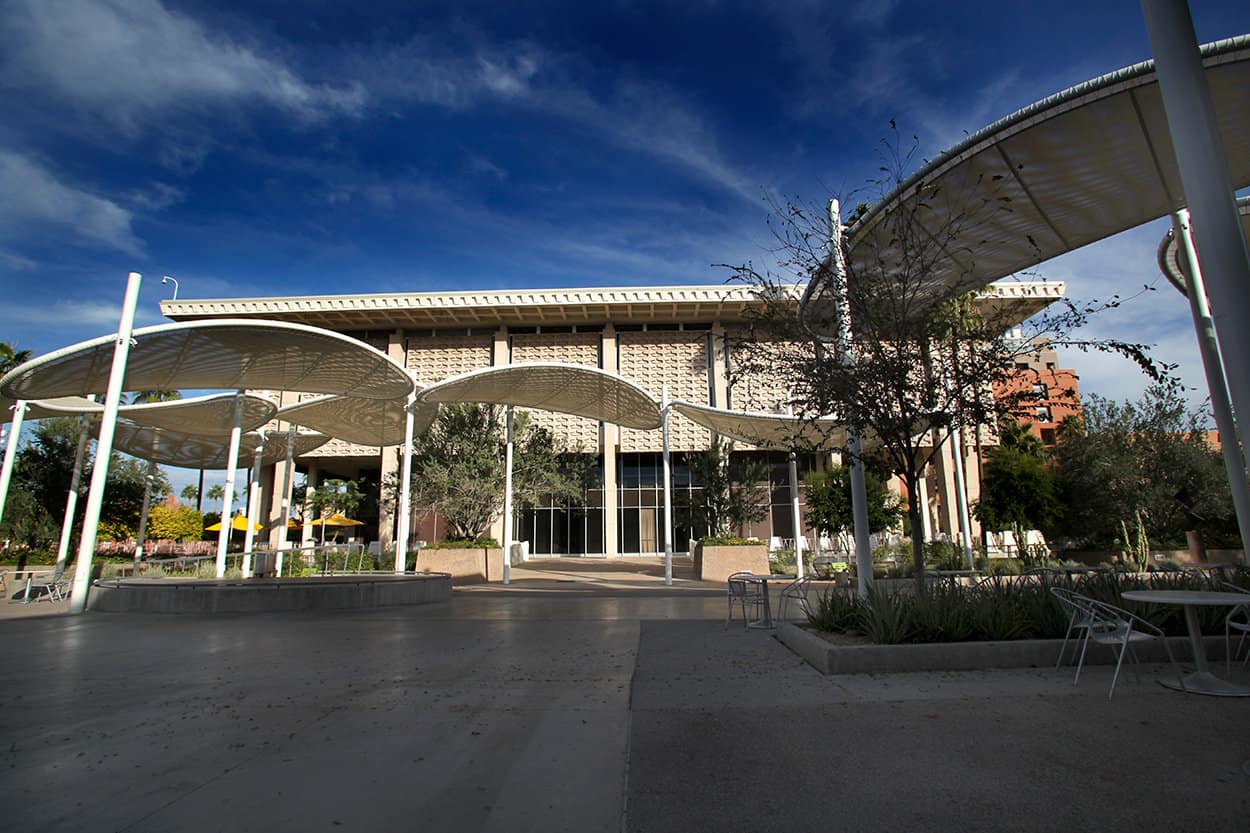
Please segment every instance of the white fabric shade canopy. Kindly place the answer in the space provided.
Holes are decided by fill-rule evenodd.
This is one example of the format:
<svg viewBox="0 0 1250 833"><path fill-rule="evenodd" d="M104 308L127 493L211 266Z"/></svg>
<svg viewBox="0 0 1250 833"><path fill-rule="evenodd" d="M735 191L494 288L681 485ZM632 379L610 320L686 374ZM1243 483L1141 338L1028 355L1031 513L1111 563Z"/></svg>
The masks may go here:
<svg viewBox="0 0 1250 833"><path fill-rule="evenodd" d="M954 218L962 218L959 236L939 260L927 272L923 294L933 303L955 297L1064 253L1166 215L1184 206L1184 198L1153 62L1148 60L1060 92L987 126L925 166L847 229L848 279L883 279L882 270L869 264L882 251L889 263L892 212L909 211L917 199L927 201L925 228L932 233ZM1250 35L1203 46L1203 60L1234 188L1250 185ZM821 337L834 337L828 280L812 279L801 306L804 322ZM981 202L988 198L996 207L987 211Z"/></svg>
<svg viewBox="0 0 1250 833"><path fill-rule="evenodd" d="M356 397L331 395L318 397L281 408L277 413L278 418L356 444L368 446L390 446L403 444L406 418L403 400L373 400ZM438 406L432 403L417 403L414 422L414 434L420 434L434 421Z"/></svg>
<svg viewBox="0 0 1250 833"><path fill-rule="evenodd" d="M314 327L292 323L221 320L155 326L134 330L125 376L125 390L208 389L286 390L328 394L345 394L368 399L404 399L413 389L412 379L401 366L385 354L355 339ZM116 338L111 334L48 353L13 369L0 380L0 396L29 400L99 393L106 391Z"/></svg>
<svg viewBox="0 0 1250 833"><path fill-rule="evenodd" d="M119 406L119 416L137 424L201 436L228 436L234 423L236 401L243 406L241 431L253 431L268 422L277 411L276 406L266 398L243 394L226 393L152 403ZM27 402L26 419L43 419L61 416L98 415L103 412L103 404L82 397L73 396ZM12 400L0 397L0 407L7 411L14 404Z"/></svg>
<svg viewBox="0 0 1250 833"><path fill-rule="evenodd" d="M417 397L418 403L479 402L539 409L585 417L640 430L651 430L661 427L659 403L643 389L619 375L593 367L558 363L520 363L460 374L426 388Z"/></svg>
<svg viewBox="0 0 1250 833"><path fill-rule="evenodd" d="M674 400L670 407L692 421L715 432L721 436L767 449L782 450L832 450L845 447L847 436L846 426L842 421L831 419L810 420L786 415L731 411Z"/></svg>
<svg viewBox="0 0 1250 833"><path fill-rule="evenodd" d="M118 421L115 429L114 448L136 457L164 465L213 470L230 468L228 436L215 438L141 425L124 419ZM272 432L265 434L261 461L264 466L285 460L287 445L287 432ZM241 436L238 456L234 464L245 467L251 465L257 448L262 442L260 433L246 433ZM322 433L304 432L296 434L293 447L295 455L305 454L327 443L331 438Z"/></svg>

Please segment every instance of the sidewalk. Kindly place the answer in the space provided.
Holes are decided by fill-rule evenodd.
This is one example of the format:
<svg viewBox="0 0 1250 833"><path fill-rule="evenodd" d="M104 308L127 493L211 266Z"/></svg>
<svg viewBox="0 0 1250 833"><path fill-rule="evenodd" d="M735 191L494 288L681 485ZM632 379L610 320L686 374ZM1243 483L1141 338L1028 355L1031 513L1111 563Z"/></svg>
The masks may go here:
<svg viewBox="0 0 1250 833"><path fill-rule="evenodd" d="M1143 667L1139 684L1130 672L1108 703L1109 667L1090 668L1075 689L1069 672L1050 669L823 678L765 632L723 626L724 594L694 582L668 589L651 579L643 590L603 586L641 579L554 569L552 575L518 576L512 587L466 587L444 604L346 613L156 616L93 614L0 620L0 728L6 762L3 829L167 831L429 830L436 831L960 830L1241 830L1250 810L1250 701L1183 696L1152 683L1160 668Z"/></svg>

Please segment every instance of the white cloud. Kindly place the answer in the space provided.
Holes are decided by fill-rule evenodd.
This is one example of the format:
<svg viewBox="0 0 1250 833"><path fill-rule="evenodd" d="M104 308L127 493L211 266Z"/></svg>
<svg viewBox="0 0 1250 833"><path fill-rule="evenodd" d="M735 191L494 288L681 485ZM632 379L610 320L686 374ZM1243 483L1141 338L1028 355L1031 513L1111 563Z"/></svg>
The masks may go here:
<svg viewBox="0 0 1250 833"><path fill-rule="evenodd" d="M10 151L0 150L0 191L9 196L0 203L0 227L17 234L33 226L46 225L58 226L76 236L133 255L141 255L143 246L133 233L131 213L115 203L62 183L50 172L33 160Z"/></svg>
<svg viewBox="0 0 1250 833"><path fill-rule="evenodd" d="M136 132L141 125L190 108L235 101L262 101L310 120L326 114L355 113L363 106L363 93L357 85L334 86L306 82L283 63L260 52L259 48L211 31L190 18L167 9L159 0L15 0L0 19L0 45L5 56L1 67L8 83L32 95L50 95L68 102L78 110L112 122L128 132Z"/></svg>

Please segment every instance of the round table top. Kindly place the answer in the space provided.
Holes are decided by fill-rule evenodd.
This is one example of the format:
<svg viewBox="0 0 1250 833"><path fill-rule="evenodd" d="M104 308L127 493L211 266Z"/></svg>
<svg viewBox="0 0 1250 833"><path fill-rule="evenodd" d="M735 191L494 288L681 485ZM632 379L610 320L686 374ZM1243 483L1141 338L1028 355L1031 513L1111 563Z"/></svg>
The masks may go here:
<svg viewBox="0 0 1250 833"><path fill-rule="evenodd" d="M1151 603L1212 606L1235 606L1243 604L1250 604L1250 594L1234 592L1191 590L1136 590L1121 592L1121 597L1127 600Z"/></svg>

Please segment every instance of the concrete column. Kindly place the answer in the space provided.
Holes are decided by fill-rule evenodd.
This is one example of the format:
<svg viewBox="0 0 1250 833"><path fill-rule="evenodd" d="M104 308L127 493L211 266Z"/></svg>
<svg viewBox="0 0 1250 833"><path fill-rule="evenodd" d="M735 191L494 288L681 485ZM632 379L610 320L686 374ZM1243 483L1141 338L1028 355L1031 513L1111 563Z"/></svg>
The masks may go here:
<svg viewBox="0 0 1250 833"><path fill-rule="evenodd" d="M319 466L314 463L309 463L307 467L305 500L301 512L304 524L301 529L301 534L300 538L302 547L313 546L316 542L316 528L306 524L313 519L311 506L309 500L321 477Z"/></svg>
<svg viewBox="0 0 1250 833"><path fill-rule="evenodd" d="M951 540L957 540L959 526L958 515L958 505L952 460L952 444L948 437L936 449L932 459L936 477L938 503L937 520L937 531L943 532L950 536Z"/></svg>
<svg viewBox="0 0 1250 833"><path fill-rule="evenodd" d="M721 323L718 321L713 323L711 334L710 347L712 354L711 368L712 376L712 397L709 404L714 407L728 408L727 352L726 347L725 332Z"/></svg>
<svg viewBox="0 0 1250 833"><path fill-rule="evenodd" d="M604 552L607 557L620 557L618 542L618 482L617 457L620 438L619 426L608 423L602 423L600 448L604 462ZM601 369L612 372L618 372L618 350L616 333L613 326L610 322L604 328L601 338Z"/></svg>
<svg viewBox="0 0 1250 833"><path fill-rule="evenodd" d="M397 492L387 487L388 483L397 482L400 465L399 455L394 447L385 447L380 449L381 489L379 504L379 541L383 549L394 547L395 539ZM404 332L401 328L389 334L386 354L406 368L406 354Z"/></svg>

